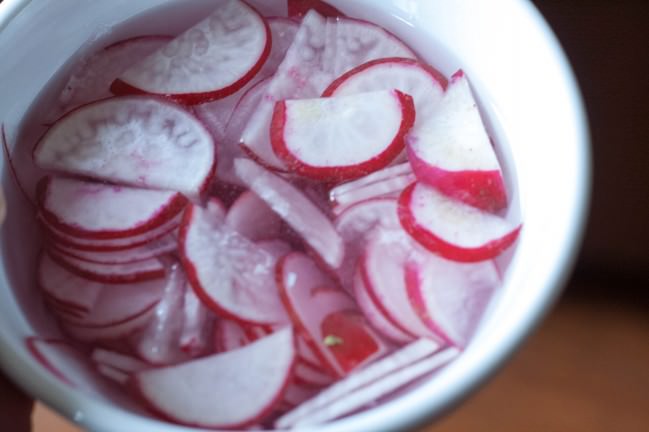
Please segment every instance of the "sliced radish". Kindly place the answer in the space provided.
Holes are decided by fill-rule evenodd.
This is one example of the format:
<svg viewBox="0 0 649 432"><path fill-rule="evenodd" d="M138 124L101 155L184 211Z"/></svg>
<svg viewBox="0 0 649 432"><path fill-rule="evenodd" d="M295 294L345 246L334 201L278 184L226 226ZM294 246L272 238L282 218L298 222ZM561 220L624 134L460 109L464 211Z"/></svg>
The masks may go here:
<svg viewBox="0 0 649 432"><path fill-rule="evenodd" d="M289 426L302 427L324 423L354 412L361 408L370 405L412 382L438 369L453 360L460 354L456 348L447 348L442 351L422 360L404 367L388 375L382 377L364 387L351 392L324 406L317 411L310 412L308 416L301 417Z"/></svg>
<svg viewBox="0 0 649 432"><path fill-rule="evenodd" d="M156 306L151 320L141 333L136 336L134 342L136 352L142 359L151 364L158 365L165 365L174 364L187 358L180 349L180 335L182 331L183 306L185 286L185 278L178 265L174 265L169 272L169 276L165 285L161 300Z"/></svg>
<svg viewBox="0 0 649 432"><path fill-rule="evenodd" d="M137 247L120 251L85 251L67 247L56 243L52 243L48 245L56 254L67 256L92 263L107 264L114 264L131 263L150 259L173 252L177 249L177 236L173 233L156 239Z"/></svg>
<svg viewBox="0 0 649 432"><path fill-rule="evenodd" d="M345 15L336 8L323 0L287 0L288 10L288 16L296 18L302 18L308 11L312 9L324 16L331 17L340 17Z"/></svg>
<svg viewBox="0 0 649 432"><path fill-rule="evenodd" d="M369 235L360 267L366 289L375 304L385 317L395 326L407 334L420 337L437 337L420 319L411 305L407 291L405 275L405 266L409 260L418 258L422 252L418 252L418 246L402 228L390 229L379 226Z"/></svg>
<svg viewBox="0 0 649 432"><path fill-rule="evenodd" d="M59 302L85 313L89 312L94 306L103 288L102 284L94 282L81 278L65 269L52 260L48 254L42 253L40 257L37 272L37 279L39 286L46 295Z"/></svg>
<svg viewBox="0 0 649 432"><path fill-rule="evenodd" d="M72 73L59 98L62 113L66 111L96 100L111 96L110 87L112 82L129 67L136 62L152 53L170 41L173 37L167 36L139 36L111 44L85 59L80 64Z"/></svg>
<svg viewBox="0 0 649 432"><path fill-rule="evenodd" d="M496 257L516 240L522 227L507 220L469 205L459 202L440 193L433 188L419 182L411 185L400 196L398 210L400 221L406 231L418 242L431 251L451 260L466 262L482 261Z"/></svg>
<svg viewBox="0 0 649 432"><path fill-rule="evenodd" d="M301 235L304 240L326 263L334 268L338 267L342 261L344 253L343 241L327 217L301 192L285 180L273 174L252 161L244 159L237 159L234 164L236 173L244 183L264 201L290 226Z"/></svg>
<svg viewBox="0 0 649 432"><path fill-rule="evenodd" d="M214 428L242 428L256 423L269 414L281 399L291 377L295 356L293 333L289 327L239 349L187 362L180 365L139 372L134 377L135 386L149 407L162 416L173 421L190 426Z"/></svg>
<svg viewBox="0 0 649 432"><path fill-rule="evenodd" d="M397 91L378 91L340 97L280 101L275 106L270 131L273 150L292 171L313 179L338 181L362 176L388 165L404 148L404 138L416 119L412 97Z"/></svg>
<svg viewBox="0 0 649 432"><path fill-rule="evenodd" d="M275 16L266 18L268 24L272 35L272 45L270 53L267 60L262 67L258 75L265 79L275 74L277 69L284 59L288 50L292 44L299 27L299 23L292 19L284 17Z"/></svg>
<svg viewBox="0 0 649 432"><path fill-rule="evenodd" d="M225 97L237 91L255 76L267 59L271 46L271 36L269 28L263 17L248 4L238 0L229 0L220 3L212 14L150 55L128 68L111 86L111 91L116 94L144 93L168 96L180 102L190 104L200 103Z"/></svg>
<svg viewBox="0 0 649 432"><path fill-rule="evenodd" d="M399 227L396 199L388 198L376 198L357 203L343 211L335 220L335 226L337 231L345 241L345 254L343 262L337 270L340 281L348 291L352 291L352 282L359 258L364 251L366 238L373 228L379 225L387 227Z"/></svg>
<svg viewBox="0 0 649 432"><path fill-rule="evenodd" d="M151 366L134 357L124 354L100 348L94 348L91 354L91 358L96 364L108 366L115 369L128 374L141 371L149 368Z"/></svg>
<svg viewBox="0 0 649 432"><path fill-rule="evenodd" d="M135 236L159 227L180 213L187 203L187 199L177 192L159 191L109 185L69 178L57 177L46 177L39 183L38 194L38 201L41 213L48 223L61 231L73 236L92 239L102 239L121 238Z"/></svg>
<svg viewBox="0 0 649 432"><path fill-rule="evenodd" d="M63 331L74 339L83 342L119 341L130 336L144 327L149 323L155 310L155 304L148 309L144 311L140 314L126 321L113 325L101 327L92 327L75 325L67 322L61 322L61 327Z"/></svg>
<svg viewBox="0 0 649 432"><path fill-rule="evenodd" d="M166 271L161 261L155 258L128 263L114 264L102 264L85 261L55 253L52 249L48 253L53 260L70 272L92 281L110 284L118 284L147 281L164 278Z"/></svg>
<svg viewBox="0 0 649 432"><path fill-rule="evenodd" d="M299 357L303 361L308 365L316 369L323 370L322 362L320 359L311 347L301 335L297 335L297 348Z"/></svg>
<svg viewBox="0 0 649 432"><path fill-rule="evenodd" d="M477 104L473 97L468 81L460 70L454 75L443 99L426 121L417 125L409 137L408 154L414 170L419 179L433 186L448 196L486 211L497 212L507 206L507 196L500 165L489 137L483 124Z"/></svg>
<svg viewBox="0 0 649 432"><path fill-rule="evenodd" d="M392 323L383 313L369 294L361 273L357 273L353 280L353 284L354 296L359 307L368 321L377 331L388 339L397 343L405 343L413 340L413 336L403 331ZM417 310L416 305L414 310Z"/></svg>
<svg viewBox="0 0 649 432"><path fill-rule="evenodd" d="M321 387L329 385L335 380L330 374L323 370L312 366L304 361L298 361L295 370L295 381L303 386L312 387Z"/></svg>
<svg viewBox="0 0 649 432"><path fill-rule="evenodd" d="M256 338L252 339L246 332L243 326L236 321L220 318L215 323L213 334L214 340L214 347L216 352L225 352L240 348L256 340Z"/></svg>
<svg viewBox="0 0 649 432"><path fill-rule="evenodd" d="M350 69L373 59L396 56L414 58L415 56L403 43L378 26L360 21L343 18L331 18L327 20L311 9L304 17L294 40L278 70L271 80L264 98L250 119L241 137L242 144L251 157L269 168L282 171L286 169L283 163L273 152L269 134L271 120L275 103L287 99L299 99L319 97L323 91L334 79Z"/></svg>
<svg viewBox="0 0 649 432"><path fill-rule="evenodd" d="M300 419L308 417L335 401L364 387L405 367L429 356L439 350L440 345L433 341L426 339L420 339L413 342L358 371L340 380L321 392L318 396L301 405L291 412L286 414L275 423L276 428L288 428Z"/></svg>
<svg viewBox="0 0 649 432"><path fill-rule="evenodd" d="M209 184L214 174L215 164L214 143L209 133L193 115L181 106L156 98L141 96L130 96L106 99L88 104L71 111L56 122L37 143L33 154L36 164L42 168L77 174L111 182L157 189L175 190L193 198L197 198Z"/></svg>
<svg viewBox="0 0 649 432"><path fill-rule="evenodd" d="M423 262L418 263L410 262L406 268L406 280L411 303L422 319L430 328L450 342L461 347L465 346L474 332L495 290L500 284L500 278L493 261L485 261L477 263L459 263L441 258L429 253Z"/></svg>
<svg viewBox="0 0 649 432"><path fill-rule="evenodd" d="M354 190L358 189L388 180L392 178L404 175L412 174L412 169L409 163L406 162L379 170L355 180L347 182L337 185L330 190L329 199L336 204L343 204L342 202L338 202L338 197L346 194Z"/></svg>
<svg viewBox="0 0 649 432"><path fill-rule="evenodd" d="M384 90L395 89L410 95L413 99L417 116L415 125L420 124L427 119L436 108L443 96L447 85L447 80L441 73L432 67L410 58L382 58L367 62L347 72L338 78L323 92L323 96L339 96Z"/></svg>
<svg viewBox="0 0 649 432"><path fill-rule="evenodd" d="M318 393L319 389L303 385L296 383L292 383L287 387L282 400L291 406L296 406L305 401L311 398Z"/></svg>
<svg viewBox="0 0 649 432"><path fill-rule="evenodd" d="M240 195L228 211L225 222L227 225L244 236L253 241L257 241L265 239L271 239L278 236L282 225L282 219L256 194L253 191L249 190Z"/></svg>
<svg viewBox="0 0 649 432"><path fill-rule="evenodd" d="M199 298L217 314L235 320L253 323L265 324L286 323L288 319L274 283L274 269L277 258L238 233L206 211L196 206L190 206L186 211L180 233L179 249L188 279Z"/></svg>
<svg viewBox="0 0 649 432"><path fill-rule="evenodd" d="M163 238L176 235L176 231L180 222L180 215L156 228L141 234L121 239L88 239L71 236L58 230L50 224L42 217L39 217L45 229L45 235L49 242L54 244L56 248L61 249L65 252L75 251L70 254L78 258L96 262L105 262L101 260L94 260L86 259L85 256L77 256L80 252L105 253L109 253L116 252L117 254L127 251L131 252L135 249L147 247L155 242L162 241ZM131 259L114 259L109 262L124 262L135 261Z"/></svg>
<svg viewBox="0 0 649 432"><path fill-rule="evenodd" d="M97 364L96 367L97 372L104 377L121 385L126 385L129 380L129 374L109 366L102 364Z"/></svg>
<svg viewBox="0 0 649 432"><path fill-rule="evenodd" d="M185 289L183 308L184 316L182 330L180 336L180 349L184 352L193 357L203 353L208 348L208 329L211 323L213 316L203 304L192 289Z"/></svg>
<svg viewBox="0 0 649 432"><path fill-rule="evenodd" d="M345 293L335 288L335 283L325 275L308 256L296 252L286 256L279 261L277 267L277 278L283 302L295 325L300 328L307 341L322 360L337 376L343 376L354 369L362 366L385 354L387 348L381 340L367 325L357 310L353 300Z"/></svg>

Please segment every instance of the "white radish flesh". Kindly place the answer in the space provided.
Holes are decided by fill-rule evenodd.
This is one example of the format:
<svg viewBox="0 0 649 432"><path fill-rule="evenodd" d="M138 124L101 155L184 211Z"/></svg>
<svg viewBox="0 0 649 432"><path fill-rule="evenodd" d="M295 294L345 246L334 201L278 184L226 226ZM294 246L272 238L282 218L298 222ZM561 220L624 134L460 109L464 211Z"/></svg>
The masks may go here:
<svg viewBox="0 0 649 432"><path fill-rule="evenodd" d="M40 257L37 272L37 279L39 286L46 295L50 296L58 302L69 305L81 312L87 313L93 308L103 288L101 283L93 282L75 275L59 265L46 253L42 253Z"/></svg>
<svg viewBox="0 0 649 432"><path fill-rule="evenodd" d="M282 223L282 219L260 198L253 191L249 190L239 196L229 209L224 222L230 227L248 239L253 241L257 241L276 238L279 235Z"/></svg>

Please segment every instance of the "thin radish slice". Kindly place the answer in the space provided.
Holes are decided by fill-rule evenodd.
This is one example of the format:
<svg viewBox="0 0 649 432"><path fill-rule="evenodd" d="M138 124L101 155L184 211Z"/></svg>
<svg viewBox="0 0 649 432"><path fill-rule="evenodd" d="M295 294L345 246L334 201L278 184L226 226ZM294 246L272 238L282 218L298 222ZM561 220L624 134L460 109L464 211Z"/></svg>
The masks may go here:
<svg viewBox="0 0 649 432"><path fill-rule="evenodd" d="M134 64L123 73L112 84L111 91L116 94L143 93L167 96L183 103L194 104L222 98L234 93L254 77L268 57L271 46L271 36L269 28L263 17L248 4L238 0L228 0L221 3L210 16L195 25L149 56Z"/></svg>
<svg viewBox="0 0 649 432"><path fill-rule="evenodd" d="M97 364L96 367L98 373L104 377L121 385L126 385L129 380L129 374L109 366L102 364Z"/></svg>
<svg viewBox="0 0 649 432"><path fill-rule="evenodd" d="M315 368L309 364L303 361L298 361L295 370L295 381L303 386L314 387L323 387L331 384L334 380L332 376L321 369Z"/></svg>
<svg viewBox="0 0 649 432"><path fill-rule="evenodd" d="M358 371L340 380L321 392L318 396L304 403L291 412L286 414L275 423L276 428L288 428L302 418L308 417L335 401L384 377L405 367L429 356L439 350L440 345L433 341L426 339L420 339L413 342Z"/></svg>
<svg viewBox="0 0 649 432"><path fill-rule="evenodd" d="M235 321L226 319L219 319L215 322L214 331L214 346L216 352L225 352L237 349L249 344L255 340L250 338L245 331L241 324Z"/></svg>
<svg viewBox="0 0 649 432"><path fill-rule="evenodd" d="M340 17L345 15L336 8L323 0L287 0L288 10L288 16L296 18L302 18L308 11L312 9L324 16L329 17Z"/></svg>
<svg viewBox="0 0 649 432"><path fill-rule="evenodd" d="M173 364L186 359L180 348L179 338L182 331L183 306L185 286L186 282L182 271L178 265L174 265L171 269L161 297L161 301L156 305L152 319L144 330L134 338L134 349L141 358L152 365L166 365Z"/></svg>
<svg viewBox="0 0 649 432"><path fill-rule="evenodd" d="M335 96L333 97L383 90L395 89L409 95L413 98L417 117L414 125L420 124L427 119L436 108L443 96L447 85L447 80L441 73L432 67L410 58L383 58L367 62L347 72L331 83L323 93L324 97Z"/></svg>
<svg viewBox="0 0 649 432"><path fill-rule="evenodd" d="M136 248L145 247L150 243L160 241L165 237L170 236L174 236L180 222L180 215L156 228L142 234L121 239L88 239L71 236L58 230L41 217L40 220L45 230L45 234L49 242L54 244L56 248L62 249L66 252L75 251L72 255L76 255L81 252L93 252L102 253L131 251ZM127 261L132 261L134 260L112 260L112 262ZM83 259L84 257L77 256L77 258Z"/></svg>
<svg viewBox="0 0 649 432"><path fill-rule="evenodd" d="M424 251L419 251L417 245L406 232L399 228L391 229L379 226L369 235L360 267L367 291L377 307L392 324L407 334L420 337L437 337L420 319L411 305L408 295L405 276L405 266L408 261L418 258Z"/></svg>
<svg viewBox="0 0 649 432"><path fill-rule="evenodd" d="M477 263L459 263L443 259L433 254L429 254L422 263L409 263L406 268L406 281L411 302L424 323L451 343L461 347L465 347L474 332L495 290L500 284L500 278L493 261L485 261Z"/></svg>
<svg viewBox="0 0 649 432"><path fill-rule="evenodd" d="M359 260L364 250L366 238L371 231L378 225L386 227L399 227L399 220L397 214L397 204L396 199L388 198L376 198L357 203L349 207L336 218L334 223L337 231L345 241L345 256L341 265L337 270L339 278L344 288L351 292L352 288L352 281Z"/></svg>
<svg viewBox="0 0 649 432"><path fill-rule="evenodd" d="M340 215L351 206L369 200L383 198L388 198L397 199L405 188L416 180L415 174L411 174L400 175L351 190L343 194L337 194L335 204L332 211L336 215Z"/></svg>
<svg viewBox="0 0 649 432"><path fill-rule="evenodd" d="M42 253L40 257L37 272L37 278L38 284L45 294L58 302L67 305L83 313L88 313L94 306L103 288L102 284L94 282L81 278L65 269L52 260L48 254Z"/></svg>
<svg viewBox="0 0 649 432"><path fill-rule="evenodd" d="M170 41L172 36L138 36L111 44L83 60L80 64L72 73L59 98L61 113L93 101L111 96L110 87L113 81L134 63L149 55Z"/></svg>
<svg viewBox="0 0 649 432"><path fill-rule="evenodd" d="M420 180L425 182L452 198L486 211L496 212L507 207L507 194L499 162L489 137L483 124L477 104L471 92L468 81L462 71L458 71L452 78L445 95L437 107L425 122L416 125L409 137L408 146L408 155L414 170Z"/></svg>
<svg viewBox="0 0 649 432"><path fill-rule="evenodd" d="M149 368L151 366L134 357L124 354L100 348L94 348L91 354L91 358L96 364L108 366L115 369L128 374L141 371Z"/></svg>
<svg viewBox="0 0 649 432"><path fill-rule="evenodd" d="M305 340L301 335L297 335L297 348L300 359L304 361L308 365L316 369L323 369L322 361L320 359L311 347Z"/></svg>
<svg viewBox="0 0 649 432"><path fill-rule="evenodd" d="M318 389L312 387L306 386L296 383L292 383L287 387L282 400L291 406L296 406L305 401L311 398L318 393Z"/></svg>
<svg viewBox="0 0 649 432"><path fill-rule="evenodd" d="M363 407L371 404L387 396L417 379L437 370L457 357L460 352L455 348L447 348L429 357L409 365L389 375L385 376L362 388L348 394L323 407L319 411L310 413L308 417L302 417L290 426L302 427L324 423L354 412Z"/></svg>
<svg viewBox="0 0 649 432"><path fill-rule="evenodd" d="M451 260L466 262L472 262L492 259L509 247L517 239L521 226L502 218L450 198L419 181L406 188L399 199L398 213L402 225L412 238L431 251Z"/></svg>
<svg viewBox="0 0 649 432"><path fill-rule="evenodd" d="M65 322L61 322L61 327L64 332L74 339L83 342L117 341L128 337L145 327L150 321L153 315L156 306L152 304L152 307L146 310L139 315L127 321L118 324L102 327L96 327L80 326Z"/></svg>
<svg viewBox="0 0 649 432"><path fill-rule="evenodd" d="M239 196L228 211L225 222L227 225L244 236L253 241L276 238L279 235L282 223L282 219L256 194L253 191L249 190Z"/></svg>
<svg viewBox="0 0 649 432"><path fill-rule="evenodd" d="M187 362L180 365L140 372L135 375L134 382L137 389L148 406L163 417L179 423L191 426L228 429L241 428L257 423L268 415L282 398L291 378L295 357L293 334L289 327L239 349Z"/></svg>
<svg viewBox="0 0 649 432"><path fill-rule="evenodd" d="M70 272L92 281L109 284L119 284L148 281L164 278L166 271L161 261L155 258L130 263L112 264L102 264L85 261L55 253L52 249L47 252L55 262Z"/></svg>
<svg viewBox="0 0 649 432"><path fill-rule="evenodd" d="M275 105L270 131L273 150L292 171L312 179L337 181L360 177L388 165L404 148L404 138L414 123L415 117L414 105L411 97L398 91L387 90L339 97L282 101Z"/></svg>
<svg viewBox="0 0 649 432"><path fill-rule="evenodd" d="M272 47L268 58L262 67L259 76L265 79L275 74L277 69L284 59L288 50L292 44L299 27L299 23L289 18L275 16L266 18L272 35Z"/></svg>
<svg viewBox="0 0 649 432"><path fill-rule="evenodd" d="M218 315L239 321L262 324L275 324L289 321L274 283L274 269L277 258L227 226L223 221L197 206L190 206L186 211L180 233L179 249L188 279L199 298Z"/></svg>
<svg viewBox="0 0 649 432"><path fill-rule="evenodd" d="M177 192L159 191L109 185L70 178L56 177L44 177L39 184L37 197L41 215L51 225L68 235L91 239L108 239L130 237L147 232L160 226L180 213L187 203L187 199Z"/></svg>
<svg viewBox="0 0 649 432"><path fill-rule="evenodd" d="M344 246L342 240L329 220L312 202L297 189L285 180L249 160L243 159L237 159L234 164L236 173L246 185L260 197L276 213L290 226L301 235L304 240L326 263L334 268L338 267L342 261L344 254Z"/></svg>
<svg viewBox="0 0 649 432"><path fill-rule="evenodd" d="M403 331L392 323L383 313L370 296L362 276L360 273L357 273L353 280L353 284L354 296L359 307L370 324L381 334L391 341L398 343L405 343L413 340L413 336Z"/></svg>
<svg viewBox="0 0 649 432"><path fill-rule="evenodd" d="M36 164L42 168L80 175L116 183L120 183L149 188L178 191L192 198L197 198L209 184L214 174L215 164L215 153L213 140L209 133L193 115L181 106L156 98L141 96L130 96L105 99L82 106L65 115L54 124L37 143L33 153Z"/></svg>
<svg viewBox="0 0 649 432"><path fill-rule="evenodd" d="M110 251L106 252L100 251L85 251L67 247L56 243L52 243L48 245L56 254L72 257L79 260L102 264L116 264L131 263L150 259L174 252L177 248L177 239L175 234L168 234L160 238L153 240L141 246L121 251Z"/></svg>
<svg viewBox="0 0 649 432"><path fill-rule="evenodd" d="M294 323L301 331L306 340L329 369L337 376L343 376L354 370L386 354L387 348L382 341L367 325L357 311L354 302L346 293L335 288L335 284L324 274L308 256L295 252L286 256L279 261L277 267L277 278L282 300Z"/></svg>
<svg viewBox="0 0 649 432"><path fill-rule="evenodd" d="M406 162L379 170L355 180L343 183L336 186L330 190L329 199L335 204L343 204L343 202L339 202L339 197L358 189L388 180L395 177L412 174L412 169L409 163Z"/></svg>
<svg viewBox="0 0 649 432"><path fill-rule="evenodd" d="M100 289L100 293L95 303L88 313L81 318L74 318L70 316L60 315L61 320L72 325L97 328L113 326L129 321L143 313L159 303L163 296L164 280L132 284L114 285L105 285Z"/></svg>
<svg viewBox="0 0 649 432"><path fill-rule="evenodd" d="M183 308L184 315L182 330L180 336L180 349L185 353L193 357L202 354L208 347L208 329L211 323L213 316L203 304L192 289L185 289Z"/></svg>
<svg viewBox="0 0 649 432"><path fill-rule="evenodd" d="M242 145L253 159L272 169L282 171L286 168L280 159L274 154L270 140L269 131L275 103L287 99L299 99L319 97L325 88L337 77L348 70L373 59L396 56L414 58L415 56L403 43L378 26L360 21L342 18L326 19L312 9L304 17L294 40L278 70L271 80L263 100L249 121L241 137Z"/></svg>

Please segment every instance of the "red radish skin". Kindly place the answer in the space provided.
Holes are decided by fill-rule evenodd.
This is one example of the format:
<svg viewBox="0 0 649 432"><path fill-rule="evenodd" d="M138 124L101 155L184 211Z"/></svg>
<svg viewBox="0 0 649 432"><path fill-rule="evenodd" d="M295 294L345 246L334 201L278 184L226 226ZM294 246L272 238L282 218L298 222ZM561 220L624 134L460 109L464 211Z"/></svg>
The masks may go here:
<svg viewBox="0 0 649 432"><path fill-rule="evenodd" d="M406 135L416 120L412 97L398 91L366 93L338 98L309 99L282 101L276 104L271 122L271 141L274 152L294 172L316 180L337 181L360 177L387 166L404 148Z"/></svg>
<svg viewBox="0 0 649 432"><path fill-rule="evenodd" d="M178 191L193 199L197 199L211 183L215 173L216 161L214 143L210 134L188 109L160 98L141 96L126 96L105 99L84 105L66 114L53 124L38 142L33 151L34 162L41 168L116 183L148 188Z"/></svg>
<svg viewBox="0 0 649 432"><path fill-rule="evenodd" d="M110 239L130 237L145 233L159 227L179 214L187 204L187 199L179 193L139 189L91 182L69 178L57 177L45 177L38 183L37 200L42 217L58 230L72 236L91 239Z"/></svg>
<svg viewBox="0 0 649 432"><path fill-rule="evenodd" d="M103 288L102 284L90 281L82 278L70 272L51 259L47 253L41 253L39 260L37 271L37 282L41 290L57 302L86 313L92 310Z"/></svg>
<svg viewBox="0 0 649 432"><path fill-rule="evenodd" d="M321 0L287 0L288 8L288 16L296 18L302 18L309 10L313 9L323 16L328 17L341 17L345 16L342 12L333 6L326 2Z"/></svg>
<svg viewBox="0 0 649 432"><path fill-rule="evenodd" d="M43 338L35 336L30 336L25 339L25 344L28 350L37 361L60 380L73 387L78 387L75 383L55 365L53 361L45 354L42 345L48 346L47 345L53 346L63 350L75 350L66 340L51 338Z"/></svg>
<svg viewBox="0 0 649 432"><path fill-rule="evenodd" d="M399 218L404 229L419 243L431 251L451 260L463 262L474 262L493 259L514 243L518 236L522 226L517 226L499 217L448 198L422 183L413 183L400 195L398 211Z"/></svg>
<svg viewBox="0 0 649 432"><path fill-rule="evenodd" d="M154 229L139 235L120 239L108 239L104 240L92 239L87 239L71 236L59 231L48 223L44 218L39 216L40 221L44 229L46 239L48 243L53 243L56 247L68 250L102 253L130 251L159 241L166 236L175 236L180 223L180 214L179 216Z"/></svg>
<svg viewBox="0 0 649 432"><path fill-rule="evenodd" d="M215 322L214 331L214 346L216 352L227 352L247 345L258 338L250 338L245 331L241 324L235 321L221 318Z"/></svg>
<svg viewBox="0 0 649 432"><path fill-rule="evenodd" d="M239 349L206 357L178 365L140 372L134 375L134 387L148 407L163 418L189 426L225 429L241 429L259 422L272 412L281 400L291 380L295 361L293 333L289 327Z"/></svg>
<svg viewBox="0 0 649 432"><path fill-rule="evenodd" d="M235 162L235 171L244 183L292 228L301 235L304 241L330 266L335 268L341 264L344 254L344 246L342 240L325 214L299 190L280 177L270 172L252 161L238 158Z"/></svg>
<svg viewBox="0 0 649 432"><path fill-rule="evenodd" d="M215 218L206 211L196 206L190 206L186 211L181 226L179 240L179 249L181 260L189 281L197 296L218 315L238 321L260 324L287 323L288 319L277 290L273 288L275 263L278 258L225 225L222 218Z"/></svg>
<svg viewBox="0 0 649 432"><path fill-rule="evenodd" d="M56 254L53 250L48 250L51 259L70 272L88 280L108 284L119 284L148 281L164 278L166 271L161 262L155 258L130 263L114 264L105 264L93 263L76 259L71 257Z"/></svg>
<svg viewBox="0 0 649 432"><path fill-rule="evenodd" d="M71 74L59 98L59 114L90 102L111 96L110 87L113 81L134 63L145 57L169 42L173 37L160 35L161 36L139 36L116 42L100 50L82 61L79 66Z"/></svg>
<svg viewBox="0 0 649 432"><path fill-rule="evenodd" d="M269 56L271 45L271 36L270 29L265 19L251 6L244 2L236 0L228 0L222 4L208 17L189 29L166 45L126 70L111 86L111 91L116 95L133 94L153 94L167 97L181 103L191 105L223 98L236 92L256 76ZM180 67L181 64L192 64L193 68ZM201 73L196 72L196 68L200 69Z"/></svg>
<svg viewBox="0 0 649 432"><path fill-rule="evenodd" d="M444 96L433 113L411 131L408 141L408 157L418 178L450 197L488 212L497 212L507 207L507 194L499 162L482 120L480 113L464 73L460 70L454 74Z"/></svg>
<svg viewBox="0 0 649 432"><path fill-rule="evenodd" d="M275 427L282 429L290 427L300 419L309 417L339 399L408 366L428 357L440 349L440 344L427 339L420 339L397 350L378 360L365 368L338 381L309 401L297 407L291 412L286 414L275 423Z"/></svg>

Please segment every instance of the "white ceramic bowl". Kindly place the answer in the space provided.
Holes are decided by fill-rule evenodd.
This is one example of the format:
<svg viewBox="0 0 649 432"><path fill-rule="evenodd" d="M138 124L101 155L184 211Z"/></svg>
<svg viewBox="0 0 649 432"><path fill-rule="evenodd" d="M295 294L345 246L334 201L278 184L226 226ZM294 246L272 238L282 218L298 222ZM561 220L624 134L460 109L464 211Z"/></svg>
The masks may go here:
<svg viewBox="0 0 649 432"><path fill-rule="evenodd" d="M344 12L376 22L400 36L448 76L460 66L468 73L491 130L500 144L499 155L507 168L507 182L513 194L510 217L523 219L524 225L515 252L501 261L509 261L504 284L466 351L452 364L392 402L319 428L323 432L401 430L437 415L473 389L502 363L539 321L558 294L572 266L584 224L590 184L589 146L586 117L575 79L556 37L530 2L522 0L355 0L330 0ZM125 28L132 34L178 31L176 20L188 22L214 4L214 0L120 0L104 1L70 0L6 0L0 4L0 115L10 147L28 107L48 80L57 78L67 59L90 41L106 37L111 26L152 7L175 3L174 20L154 20ZM57 335L52 321L44 314L38 313L39 301L33 287L34 259L38 249L32 209L19 194L4 158L0 165L10 213L1 234L2 254L0 276L0 364L22 388L86 429L97 431L146 431L167 432L189 430L129 412L70 388L55 378L29 355L22 340L30 334ZM272 10L281 0L250 1Z"/></svg>

